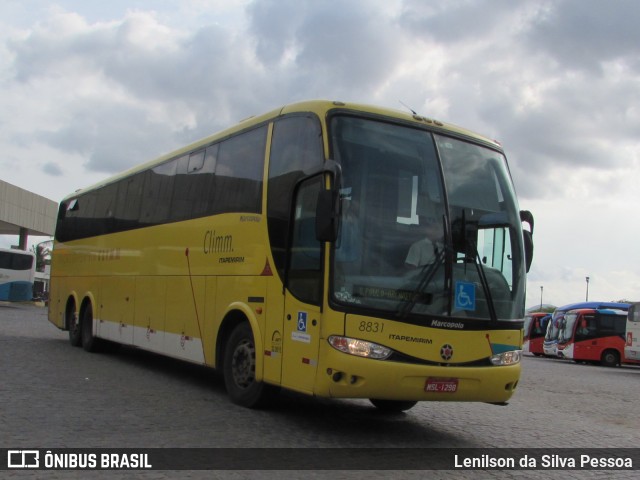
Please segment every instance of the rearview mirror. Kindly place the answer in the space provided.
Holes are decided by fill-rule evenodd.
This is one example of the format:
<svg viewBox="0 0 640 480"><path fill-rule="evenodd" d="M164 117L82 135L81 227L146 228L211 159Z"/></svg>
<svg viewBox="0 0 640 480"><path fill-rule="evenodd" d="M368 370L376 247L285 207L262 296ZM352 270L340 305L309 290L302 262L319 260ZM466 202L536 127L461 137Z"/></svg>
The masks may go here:
<svg viewBox="0 0 640 480"><path fill-rule="evenodd" d="M533 216L531 212L526 210L520 211L520 216L521 222L529 225L529 230L523 230L523 237L525 253L525 260L526 272L529 272L532 263L533 257L534 246L533 239L534 220Z"/></svg>

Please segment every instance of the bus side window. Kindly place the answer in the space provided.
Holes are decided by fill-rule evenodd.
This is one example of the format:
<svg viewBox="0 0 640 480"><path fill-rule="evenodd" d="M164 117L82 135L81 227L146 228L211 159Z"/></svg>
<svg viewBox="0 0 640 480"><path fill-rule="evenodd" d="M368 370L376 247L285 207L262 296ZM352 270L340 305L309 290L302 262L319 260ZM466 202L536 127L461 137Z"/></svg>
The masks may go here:
<svg viewBox="0 0 640 480"><path fill-rule="evenodd" d="M214 205L213 213L239 212L260 213L261 209L263 172L266 144L267 126L262 126L239 134L221 142L217 154L215 169L215 179L213 191Z"/></svg>
<svg viewBox="0 0 640 480"><path fill-rule="evenodd" d="M122 180L120 183L115 212L116 222L116 229L122 231L131 229L139 226L139 219L143 193L144 181L144 173L139 173Z"/></svg>
<svg viewBox="0 0 640 480"><path fill-rule="evenodd" d="M323 176L316 176L304 182L297 191L294 214L294 220L291 243L288 282L288 288L294 296L303 301L313 304L320 304L322 291L322 244L316 239L315 228L316 202L320 191L323 187L322 182Z"/></svg>
<svg viewBox="0 0 640 480"><path fill-rule="evenodd" d="M118 197L118 183L113 183L105 186L97 191L98 195L97 194L94 218L97 222L94 224L96 228L95 234L101 235L110 233L114 228L116 224L115 209L116 211L116 201Z"/></svg>
<svg viewBox="0 0 640 480"><path fill-rule="evenodd" d="M595 316L591 315L586 315L584 318L585 324L583 328L581 324L582 330L582 336L586 338L590 338L594 337L597 330L596 320Z"/></svg>
<svg viewBox="0 0 640 480"><path fill-rule="evenodd" d="M159 165L145 172L144 195L141 203L140 224L153 225L167 221L170 217L170 208L173 189L173 183L177 165L177 160L172 161Z"/></svg>
<svg viewBox="0 0 640 480"><path fill-rule="evenodd" d="M316 170L322 163L324 159L320 124L315 116L307 116L294 115L282 118L274 122L269 165L269 180L267 204L268 228L270 243L276 268L279 274L283 275L285 263L285 254L294 186L306 174Z"/></svg>
<svg viewBox="0 0 640 480"><path fill-rule="evenodd" d="M191 217L194 218L205 216L214 209L213 201L214 197L213 193L215 186L215 176L214 176L219 144L210 145L205 151L196 152L190 156L188 173L193 179L191 183Z"/></svg>

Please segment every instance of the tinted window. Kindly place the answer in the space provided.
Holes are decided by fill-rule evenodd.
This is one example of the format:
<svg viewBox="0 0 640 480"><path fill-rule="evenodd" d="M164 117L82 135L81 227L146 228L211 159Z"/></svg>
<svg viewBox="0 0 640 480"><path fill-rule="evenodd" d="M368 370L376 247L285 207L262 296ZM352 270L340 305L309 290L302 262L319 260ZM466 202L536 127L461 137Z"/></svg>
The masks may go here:
<svg viewBox="0 0 640 480"><path fill-rule="evenodd" d="M277 270L282 274L284 268L287 233L294 186L297 181L321 165L324 159L320 124L316 118L311 116L290 116L277 121L274 125L271 147L269 169L269 186L267 203L269 236L273 255Z"/></svg>
<svg viewBox="0 0 640 480"><path fill-rule="evenodd" d="M118 230L125 230L135 228L138 224L143 196L144 182L144 174L138 174L125 179L120 182L115 214Z"/></svg>
<svg viewBox="0 0 640 480"><path fill-rule="evenodd" d="M172 194L173 194L173 181L175 174L178 161L174 160L173 161L160 165L146 172L146 178L141 210L140 223L152 225L164 222L169 218Z"/></svg>
<svg viewBox="0 0 640 480"><path fill-rule="evenodd" d="M170 220L174 221L200 217L215 211L214 204L215 171L218 143L208 148L194 152L178 159L177 168L174 183Z"/></svg>
<svg viewBox="0 0 640 480"><path fill-rule="evenodd" d="M214 209L215 213L234 212L250 212L259 213L261 209L262 185L267 127L265 126L231 138L222 142L219 147L215 174Z"/></svg>
<svg viewBox="0 0 640 480"><path fill-rule="evenodd" d="M116 202L118 197L118 184L110 184L98 190L97 200L95 212L95 217L99 219L110 220L115 217Z"/></svg>
<svg viewBox="0 0 640 480"><path fill-rule="evenodd" d="M173 191L169 216L168 220L173 221L188 219L191 215L191 206L190 181L191 179L188 175L189 160L190 156L186 155L176 160L176 169L173 181Z"/></svg>
<svg viewBox="0 0 640 480"><path fill-rule="evenodd" d="M214 211L214 198L215 178L214 174L216 165L217 154L219 145L215 144L204 150L191 155L189 162L189 174L191 213L191 217L194 218L204 216Z"/></svg>
<svg viewBox="0 0 640 480"><path fill-rule="evenodd" d="M56 230L56 238L61 241L67 241L142 227L183 220L224 212L250 212L257 213L261 212L262 186L267 127L263 126L240 134L208 147L182 156L87 193L60 205Z"/></svg>
<svg viewBox="0 0 640 480"><path fill-rule="evenodd" d="M314 304L319 304L321 300L322 284L322 244L316 239L315 230L316 207L318 195L323 187L323 177L318 175L304 182L297 191L295 209L295 215L293 227L288 282L288 287L292 294L303 301Z"/></svg>
<svg viewBox="0 0 640 480"><path fill-rule="evenodd" d="M626 318L622 316L615 315L600 315L600 328L603 336L612 335L619 335L625 333L626 323Z"/></svg>
<svg viewBox="0 0 640 480"><path fill-rule="evenodd" d="M33 265L33 256L24 254L9 252L0 252L0 269L21 270L30 270Z"/></svg>

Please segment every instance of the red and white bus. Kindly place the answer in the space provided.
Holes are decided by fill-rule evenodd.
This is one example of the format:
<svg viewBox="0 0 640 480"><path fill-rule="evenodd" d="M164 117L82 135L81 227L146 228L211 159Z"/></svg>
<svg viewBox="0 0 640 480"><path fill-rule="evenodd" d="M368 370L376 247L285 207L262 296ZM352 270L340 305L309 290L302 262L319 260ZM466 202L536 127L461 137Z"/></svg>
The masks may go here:
<svg viewBox="0 0 640 480"><path fill-rule="evenodd" d="M605 366L613 367L625 363L629 363L624 354L625 340L625 332L627 317L627 309L578 309L567 312L559 324L558 349L558 356L580 362L600 363Z"/></svg>
<svg viewBox="0 0 640 480"><path fill-rule="evenodd" d="M545 338L543 343L544 355L556 358L558 355L557 349L559 334L559 328L562 323L565 314L571 310L584 309L611 309L628 311L629 303L603 302L591 302L582 302L570 304L557 308L553 313L551 321L547 322L547 328Z"/></svg>
<svg viewBox="0 0 640 480"><path fill-rule="evenodd" d="M524 319L524 337L523 352L532 354L536 356L540 356L544 355L543 344L548 321L551 319L551 314L543 312L534 312L526 315Z"/></svg>

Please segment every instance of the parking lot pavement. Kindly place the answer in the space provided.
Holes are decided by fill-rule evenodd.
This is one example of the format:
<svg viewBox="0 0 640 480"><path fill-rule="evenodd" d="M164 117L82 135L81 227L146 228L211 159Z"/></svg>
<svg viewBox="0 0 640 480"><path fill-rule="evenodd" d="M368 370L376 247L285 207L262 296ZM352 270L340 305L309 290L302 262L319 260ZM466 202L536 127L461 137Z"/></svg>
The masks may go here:
<svg viewBox="0 0 640 480"><path fill-rule="evenodd" d="M507 407L473 403L422 402L404 415L382 415L365 400L318 399L285 392L276 406L269 410L248 410L232 404L227 398L222 378L215 371L129 348L108 354L91 354L69 344L67 335L48 322L46 309L27 304L0 304L0 364L2 368L0 387L0 448L141 448L164 447L238 448L257 447L304 448L518 448L522 449L595 448L637 448L639 443L640 419L636 409L640 380L640 367L604 368L551 359L526 357L523 362L523 374L517 392ZM496 472L460 471L439 473L438 478L495 478ZM226 472L233 478L275 478L275 472ZM589 478L594 472L563 471L563 478ZM141 478L172 478L168 472L145 472ZM530 478L531 471L510 471L507 478ZM402 472L401 478L424 478L428 472ZM307 478L328 478L326 472L304 472ZM367 478L388 478L388 472L368 472ZM606 478L635 478L619 470ZM558 478L550 472L536 471L537 478ZM364 478L350 471L339 478ZM196 479L205 473L184 472Z"/></svg>

